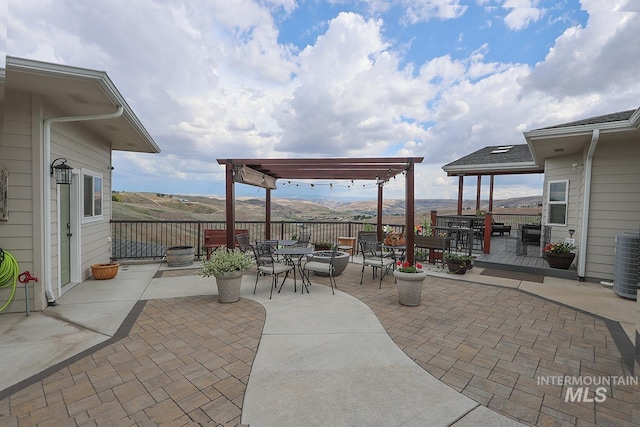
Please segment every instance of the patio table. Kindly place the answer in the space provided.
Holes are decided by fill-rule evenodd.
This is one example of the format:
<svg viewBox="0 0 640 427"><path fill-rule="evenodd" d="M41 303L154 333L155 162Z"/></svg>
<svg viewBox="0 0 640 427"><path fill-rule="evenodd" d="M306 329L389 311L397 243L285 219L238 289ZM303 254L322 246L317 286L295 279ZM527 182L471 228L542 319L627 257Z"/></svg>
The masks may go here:
<svg viewBox="0 0 640 427"><path fill-rule="evenodd" d="M295 267L293 270L294 276L294 292L297 292L297 288L296 269L299 272L303 283L302 293L303 295L305 287L308 294L309 291L304 279L305 277L302 268L302 257L313 252L313 249L306 247L287 246L278 249L273 253L276 255L282 255L285 259L287 263L289 263ZM284 280L278 291L279 294L284 282Z"/></svg>

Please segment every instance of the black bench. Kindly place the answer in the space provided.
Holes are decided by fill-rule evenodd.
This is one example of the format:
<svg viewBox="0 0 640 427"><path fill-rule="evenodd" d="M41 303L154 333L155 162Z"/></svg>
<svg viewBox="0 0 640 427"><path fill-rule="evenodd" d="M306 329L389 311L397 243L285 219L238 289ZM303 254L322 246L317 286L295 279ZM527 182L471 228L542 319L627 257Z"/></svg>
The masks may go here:
<svg viewBox="0 0 640 427"><path fill-rule="evenodd" d="M492 236L494 233L498 233L503 236L505 232L509 234L510 235L511 230L511 226L510 225L506 225L502 222L492 222L491 231L492 229Z"/></svg>

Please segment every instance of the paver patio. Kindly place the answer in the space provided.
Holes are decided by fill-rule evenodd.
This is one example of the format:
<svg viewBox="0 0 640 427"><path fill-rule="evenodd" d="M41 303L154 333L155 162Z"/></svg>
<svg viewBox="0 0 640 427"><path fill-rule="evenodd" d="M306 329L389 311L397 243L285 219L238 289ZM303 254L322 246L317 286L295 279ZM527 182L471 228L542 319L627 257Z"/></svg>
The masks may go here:
<svg viewBox="0 0 640 427"><path fill-rule="evenodd" d="M357 297L372 309L396 344L425 370L451 387L492 410L530 425L633 426L632 411L638 389L623 385L610 385L605 402L565 403L566 386L539 385L537 378L551 376L632 376L615 342L610 327L604 319L518 290L459 281L451 278L429 277L425 283L421 307L399 306L392 276L385 278L381 291L373 279L360 286L360 266L352 264L337 278L339 290ZM0 426L26 425L238 425L246 386L264 325L265 309L258 303L244 298L233 304L219 304L216 298L209 296L176 298L139 302L130 319L112 339L36 376L28 387L0 395ZM313 286L328 285L328 278L315 277ZM173 275L196 273L189 270Z"/></svg>

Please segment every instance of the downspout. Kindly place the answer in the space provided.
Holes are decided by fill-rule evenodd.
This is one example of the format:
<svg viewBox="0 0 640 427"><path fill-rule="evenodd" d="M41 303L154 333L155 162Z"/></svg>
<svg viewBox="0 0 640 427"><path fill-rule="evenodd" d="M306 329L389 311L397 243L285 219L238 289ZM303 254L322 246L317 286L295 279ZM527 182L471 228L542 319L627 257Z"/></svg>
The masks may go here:
<svg viewBox="0 0 640 427"><path fill-rule="evenodd" d="M51 126L55 123L108 119L120 117L124 110L123 106L118 106L115 112L106 114L53 117L49 118L44 121L43 138L43 202L42 204L44 213L43 218L44 242L44 270L41 275L45 288L45 295L47 299L47 304L51 306L56 304L51 282L51 199L50 171L51 153Z"/></svg>
<svg viewBox="0 0 640 427"><path fill-rule="evenodd" d="M579 245L578 272L578 281L585 281L586 269L587 239L590 207L591 180L593 157L595 150L599 140L599 129L595 129L593 132L591 142L588 151L585 164L585 173L584 192L583 211L581 229L581 233Z"/></svg>

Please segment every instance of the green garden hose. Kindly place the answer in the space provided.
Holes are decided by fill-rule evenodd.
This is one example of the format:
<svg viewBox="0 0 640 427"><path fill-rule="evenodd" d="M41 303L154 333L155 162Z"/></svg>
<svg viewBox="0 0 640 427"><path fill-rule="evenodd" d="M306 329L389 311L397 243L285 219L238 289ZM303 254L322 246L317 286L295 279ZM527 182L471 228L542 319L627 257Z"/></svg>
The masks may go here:
<svg viewBox="0 0 640 427"><path fill-rule="evenodd" d="M8 300L4 305L0 307L0 312L2 312L11 302L15 294L19 272L18 264L14 257L9 252L3 251L0 247L0 289L11 287L11 292Z"/></svg>

